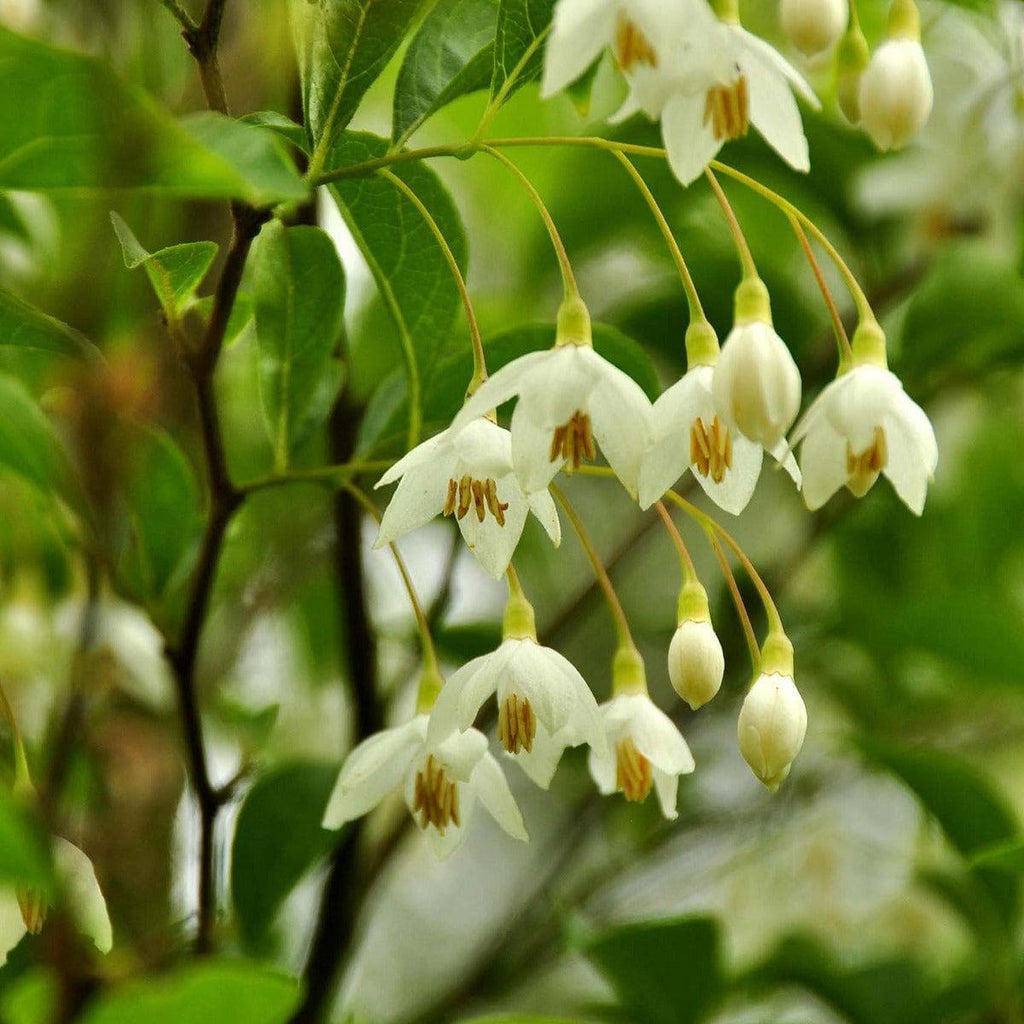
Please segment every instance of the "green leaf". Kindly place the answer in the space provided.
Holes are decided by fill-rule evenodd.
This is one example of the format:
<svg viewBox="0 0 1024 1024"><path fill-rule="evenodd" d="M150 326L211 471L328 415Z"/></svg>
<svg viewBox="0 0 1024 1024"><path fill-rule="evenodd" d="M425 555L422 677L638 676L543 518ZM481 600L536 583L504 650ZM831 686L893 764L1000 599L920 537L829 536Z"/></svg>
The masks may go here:
<svg viewBox="0 0 1024 1024"><path fill-rule="evenodd" d="M358 451L364 455L375 447L385 448L401 438L408 416L405 383L400 374L386 378L373 397L362 422ZM434 385L425 395L423 406L424 425L431 430L440 429L450 421L462 406L466 387L474 370L467 337L464 350L444 357L438 364L434 376ZM596 323L592 327L595 350L636 381L650 398L656 398L660 389L657 371L646 352L640 345L612 326ZM556 333L555 325L536 323L514 328L487 339L484 344L488 370L492 374L515 358L551 347Z"/></svg>
<svg viewBox="0 0 1024 1024"><path fill-rule="evenodd" d="M48 895L53 891L52 866L48 846L35 823L26 813L18 801L6 787L0 787L0 884L6 887L14 886L35 888Z"/></svg>
<svg viewBox="0 0 1024 1024"><path fill-rule="evenodd" d="M555 0L500 0L491 91L494 107L498 107L523 85L539 76L542 68L543 43L550 28Z"/></svg>
<svg viewBox="0 0 1024 1024"><path fill-rule="evenodd" d="M488 88L492 80L497 13L496 0L441 0L426 18L407 50L397 80L394 102L393 136L395 146L400 149L413 133L433 114L459 97Z"/></svg>
<svg viewBox="0 0 1024 1024"><path fill-rule="evenodd" d="M81 1017L82 1024L217 1024L285 1024L298 1001L301 992L296 981L275 970L244 961L208 961L192 964L165 975L129 982L101 997Z"/></svg>
<svg viewBox="0 0 1024 1024"><path fill-rule="evenodd" d="M51 424L22 385L11 377L0 375L0 409L4 410L0 418L0 466L19 474L47 494L59 494L75 499L79 493L72 473L69 459Z"/></svg>
<svg viewBox="0 0 1024 1024"><path fill-rule="evenodd" d="M328 375L332 357L342 329L345 277L335 248L328 235L317 227L299 226L288 228L275 221L262 232L254 251L254 301L260 361L261 397L275 453L276 469L285 470L315 400L319 386Z"/></svg>
<svg viewBox="0 0 1024 1024"><path fill-rule="evenodd" d="M337 181L330 186L341 212L373 274L384 303L397 328L403 352L413 409L411 433L418 434L423 396L428 395L436 363L450 337L451 328L460 307L460 296L442 251L424 218L404 193L383 177L371 177ZM446 190L432 170L417 163L394 168L394 173L410 186L435 220L464 273L467 261L467 245L461 218ZM332 166L345 166L381 156L389 149L387 140L367 133L344 133L332 152Z"/></svg>
<svg viewBox="0 0 1024 1024"><path fill-rule="evenodd" d="M45 357L58 356L78 358L100 359L99 353L89 340L72 328L37 309L4 289L0 288L0 349L8 348L37 353Z"/></svg>
<svg viewBox="0 0 1024 1024"><path fill-rule="evenodd" d="M242 937L250 948L261 948L284 899L300 879L336 841L336 835L321 828L320 822L337 775L337 766L311 762L297 762L280 766L258 779L246 796L239 813L232 850L231 889Z"/></svg>
<svg viewBox="0 0 1024 1024"><path fill-rule="evenodd" d="M366 92L383 70L425 5L425 0L321 0L316 5L308 4L303 24L299 25L300 49L303 55L306 122L315 146L311 166L317 172L325 168L324 159L334 148L339 135L347 126Z"/></svg>
<svg viewBox="0 0 1024 1024"><path fill-rule="evenodd" d="M166 612L173 611L174 594L170 592L173 584L181 577L181 567L196 551L202 528L200 489L191 464L171 437L159 429L148 427L126 427L124 449L131 454L125 486L125 497L129 520L125 544L118 567L122 583L132 594L147 604L162 618Z"/></svg>
<svg viewBox="0 0 1024 1024"><path fill-rule="evenodd" d="M260 111L242 116L239 120L244 123L263 127L273 131L298 149L304 152L308 152L308 139L305 127L297 123L290 118L276 111Z"/></svg>
<svg viewBox="0 0 1024 1024"><path fill-rule="evenodd" d="M43 968L33 968L7 985L0 1001L0 1018L7 1024L39 1024L39 1022L53 1020L57 1013L59 1001L58 979L51 970Z"/></svg>
<svg viewBox="0 0 1024 1024"><path fill-rule="evenodd" d="M178 244L150 253L142 246L124 220L111 210L110 217L122 249L125 266L129 269L144 267L162 308L170 320L176 320L188 306L196 289L206 275L218 251L216 243L205 241Z"/></svg>
<svg viewBox="0 0 1024 1024"><path fill-rule="evenodd" d="M990 868L1024 875L1024 840L1017 839L1009 842L1002 842L987 846L974 854L970 859L971 864L976 867Z"/></svg>
<svg viewBox="0 0 1024 1024"><path fill-rule="evenodd" d="M721 962L719 927L712 918L692 917L673 920L628 925L604 934L585 945L584 954L609 980L628 1019L639 1024L693 1024L702 1020L724 993L724 976Z"/></svg>
<svg viewBox="0 0 1024 1024"><path fill-rule="evenodd" d="M252 298L249 294L240 291L235 298L224 335L224 343L225 347L234 342L241 333L248 325L254 315L254 303ZM199 315L204 322L208 322L214 303L214 295L209 295L196 300L192 307L193 311Z"/></svg>
<svg viewBox="0 0 1024 1024"><path fill-rule="evenodd" d="M85 192L122 188L141 188L172 194L214 198L235 198L261 205L305 196L306 187L270 132L217 115L203 114L178 123L144 93L119 80L102 61L26 39L0 27L0 94L18 99L0 109L0 189Z"/></svg>

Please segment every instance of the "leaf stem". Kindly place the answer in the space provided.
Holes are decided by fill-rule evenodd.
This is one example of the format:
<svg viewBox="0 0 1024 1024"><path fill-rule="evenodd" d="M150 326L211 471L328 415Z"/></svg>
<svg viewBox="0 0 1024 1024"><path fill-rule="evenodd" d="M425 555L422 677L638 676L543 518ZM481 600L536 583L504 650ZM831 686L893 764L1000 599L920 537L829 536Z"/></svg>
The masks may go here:
<svg viewBox="0 0 1024 1024"><path fill-rule="evenodd" d="M473 354L474 370L470 391L474 391L487 377L487 368L480 329L465 279L457 260L444 234L429 210L416 193L403 179L386 168L382 168L378 173L389 181L402 192L414 205L430 229L443 253L454 280L465 310L468 322Z"/></svg>
<svg viewBox="0 0 1024 1024"><path fill-rule="evenodd" d="M532 199L546 226L559 263L564 289L564 296L567 300L579 297L579 290L573 270L562 240L551 215L538 191L522 170L505 155L488 144L483 144L482 151L493 157L503 164L517 177Z"/></svg>
<svg viewBox="0 0 1024 1024"><path fill-rule="evenodd" d="M558 486L552 482L548 488L562 507L570 521L592 565L595 576L603 591L615 624L620 646L636 650L626 616L611 581L589 534L575 509Z"/></svg>
<svg viewBox="0 0 1024 1024"><path fill-rule="evenodd" d="M611 150L613 154L626 170L647 203L660 229L678 270L687 298L691 323L698 322L706 323L707 319L691 274L672 231L655 197L645 180L625 154L619 150Z"/></svg>
<svg viewBox="0 0 1024 1024"><path fill-rule="evenodd" d="M706 167L705 173L717 200L724 214L737 248L744 279L755 278L759 276L747 241L730 203L725 193L711 169Z"/></svg>

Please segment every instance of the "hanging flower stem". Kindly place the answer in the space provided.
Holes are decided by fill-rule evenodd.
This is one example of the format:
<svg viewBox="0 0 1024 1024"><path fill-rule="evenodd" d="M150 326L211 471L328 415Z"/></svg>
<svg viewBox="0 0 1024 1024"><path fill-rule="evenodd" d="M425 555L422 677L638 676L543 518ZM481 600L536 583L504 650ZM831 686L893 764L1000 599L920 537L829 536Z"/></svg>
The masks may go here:
<svg viewBox="0 0 1024 1024"><path fill-rule="evenodd" d="M596 577L604 593L616 626L620 647L635 651L636 647L622 606L596 549L579 515L558 486L552 483L549 487L551 493L562 507L570 521L591 563Z"/></svg>
<svg viewBox="0 0 1024 1024"><path fill-rule="evenodd" d="M660 229L678 269L683 286L686 292L691 323L707 321L694 281L672 231L655 197L645 180L625 154L619 150L611 150L613 154L630 176L648 205Z"/></svg>
<svg viewBox="0 0 1024 1024"><path fill-rule="evenodd" d="M710 167L705 169L705 173L718 202L722 209L736 245L745 280L759 277L750 249L738 220L726 195Z"/></svg>
<svg viewBox="0 0 1024 1024"><path fill-rule="evenodd" d="M413 189L401 178L386 168L379 171L380 176L386 178L409 199L423 218L441 248L454 280L466 313L471 339L474 363L474 373L469 389L471 395L487 377L486 363L479 326L463 273L453 252L440 227L428 209Z"/></svg>
<svg viewBox="0 0 1024 1024"><path fill-rule="evenodd" d="M538 191L521 169L505 155L490 145L484 143L482 150L504 164L519 180L530 196L537 208L545 224L558 259L564 287L564 296L567 300L580 297L576 278L562 240L552 217Z"/></svg>
<svg viewBox="0 0 1024 1024"><path fill-rule="evenodd" d="M770 592L745 552L726 530L712 518L677 493L670 490L665 495L686 512L707 531L715 533L731 548L758 591L767 614L770 633L784 633L781 617Z"/></svg>
<svg viewBox="0 0 1024 1024"><path fill-rule="evenodd" d="M760 652L755 633L747 610L733 572L725 552L714 531L709 528L705 527L705 532L717 558L724 578L728 586L735 607L742 626L753 668L756 673L760 661Z"/></svg>
<svg viewBox="0 0 1024 1024"><path fill-rule="evenodd" d="M0 705L6 718L11 732L15 772L15 791L31 786L31 778L27 762L23 741L14 711L4 687L0 683Z"/></svg>
<svg viewBox="0 0 1024 1024"><path fill-rule="evenodd" d="M846 331L830 290L805 232L795 216L787 213L788 218L809 262L829 312L838 346L840 366L852 363L852 351Z"/></svg>
<svg viewBox="0 0 1024 1024"><path fill-rule="evenodd" d="M655 507L664 524L666 529L678 552L684 579L684 583L692 583L699 582L695 567L687 547L675 523L663 502L659 500L655 503Z"/></svg>
<svg viewBox="0 0 1024 1024"><path fill-rule="evenodd" d="M423 711L422 704L429 695L424 691L441 679L440 669L429 623L404 560L396 545L392 542L389 547L412 606L420 638L424 669L418 704ZM375 506L363 491L350 482L345 482L344 487L356 500L376 523L380 524L380 516ZM431 696L436 699L436 691ZM433 699L429 699L432 707ZM441 688L436 686L437 692Z"/></svg>

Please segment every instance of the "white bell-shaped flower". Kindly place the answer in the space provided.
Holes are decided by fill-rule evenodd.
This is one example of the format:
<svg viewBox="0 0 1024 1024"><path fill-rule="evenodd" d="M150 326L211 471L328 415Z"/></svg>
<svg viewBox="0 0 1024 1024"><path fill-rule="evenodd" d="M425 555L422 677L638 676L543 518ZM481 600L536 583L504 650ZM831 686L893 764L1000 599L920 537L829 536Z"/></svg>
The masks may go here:
<svg viewBox="0 0 1024 1024"><path fill-rule="evenodd" d="M780 0L779 17L784 33L797 49L808 57L832 49L848 25L848 0Z"/></svg>
<svg viewBox="0 0 1024 1024"><path fill-rule="evenodd" d="M91 861L80 849L63 838L56 837L51 841L56 879L68 914L82 934L91 939L101 953L109 953L113 943L112 930L104 898L99 886ZM16 891L12 889L0 889L0 967L5 963L8 955L27 933L38 933L44 924L48 909L45 901L32 891Z"/></svg>
<svg viewBox="0 0 1024 1024"><path fill-rule="evenodd" d="M635 497L641 459L649 440L650 401L636 381L594 351L591 343L589 317L582 302L569 302L570 316L560 312L559 341L553 349L523 355L503 367L481 385L453 421L451 431L454 435L483 413L519 396L511 420L511 445L513 464L526 493L543 491L563 466L569 472L594 459L598 448L627 490Z"/></svg>
<svg viewBox="0 0 1024 1024"><path fill-rule="evenodd" d="M656 791L663 815L673 821L677 816L676 804L679 775L693 773L695 764L687 743L675 725L650 699L646 693L619 694L599 707L608 748L604 755L592 748L589 755L589 770L600 792L605 795L620 791L628 801L644 801L653 787Z"/></svg>
<svg viewBox="0 0 1024 1024"><path fill-rule="evenodd" d="M471 418L458 432L453 427L425 441L399 460L377 483L377 487L400 481L383 517L374 547L382 547L439 515L455 515L464 539L484 569L494 578L502 577L522 534L528 513L532 511L556 546L560 541L560 523L553 499L544 488L525 491L513 469L511 437L507 431L482 415Z"/></svg>
<svg viewBox="0 0 1024 1024"><path fill-rule="evenodd" d="M725 341L713 375L712 390L715 406L725 423L773 454L778 461L786 463L786 448L783 438L799 412L801 393L801 380L798 368L788 348L773 328L767 290L759 279L747 278L737 287L735 325Z"/></svg>
<svg viewBox="0 0 1024 1024"><path fill-rule="evenodd" d="M860 327L854 337L854 366L824 389L792 433L791 444L800 444L804 500L811 511L820 507L844 485L857 497L867 494L881 473L889 479L900 498L917 516L923 513L929 482L933 479L939 456L935 434L927 415L905 392L899 379L884 366L884 340L876 324ZM876 355L869 354L873 337Z"/></svg>
<svg viewBox="0 0 1024 1024"><path fill-rule="evenodd" d="M334 829L369 812L391 792L401 789L410 812L440 857L448 856L462 843L477 799L509 835L524 842L529 839L518 807L497 761L489 752L487 738L475 728L427 742L429 715L421 712L403 726L383 730L359 744L346 759L323 816L323 828Z"/></svg>
<svg viewBox="0 0 1024 1024"><path fill-rule="evenodd" d="M900 149L923 128L931 113L934 97L933 84L922 46L917 39L891 38L883 42L875 51L860 81L859 108L862 127L881 150Z"/></svg>
<svg viewBox="0 0 1024 1024"><path fill-rule="evenodd" d="M800 172L809 170L809 151L794 90L816 109L821 103L799 72L766 42L733 21L718 21L704 2L687 3L687 25L683 42L676 47L677 58L671 67L662 68L662 78L671 82L671 89L660 88L659 93L668 97L659 112L668 160L676 176L685 185L697 179L725 143L744 134L751 124L789 165ZM642 95L634 101L639 106Z"/></svg>
<svg viewBox="0 0 1024 1024"><path fill-rule="evenodd" d="M547 789L565 748L585 743L603 752L605 744L596 701L582 676L569 661L553 649L538 644L534 639L509 637L494 651L470 661L450 677L431 712L429 736L470 728L482 705L492 694L496 696L498 711L498 734L501 744L538 786Z"/></svg>

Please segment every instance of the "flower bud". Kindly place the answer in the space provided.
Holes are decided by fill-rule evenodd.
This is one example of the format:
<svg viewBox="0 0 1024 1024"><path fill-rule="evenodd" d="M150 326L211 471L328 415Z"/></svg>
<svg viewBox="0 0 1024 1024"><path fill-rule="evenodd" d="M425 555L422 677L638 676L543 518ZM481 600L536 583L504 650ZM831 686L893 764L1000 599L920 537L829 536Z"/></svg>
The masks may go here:
<svg viewBox="0 0 1024 1024"><path fill-rule="evenodd" d="M776 673L762 673L756 680L745 698L738 719L738 739L741 753L756 776L772 792L776 791L789 773L792 763L801 749L806 732L807 718L806 708L791 675Z"/></svg>
<svg viewBox="0 0 1024 1024"><path fill-rule="evenodd" d="M929 118L933 102L933 86L924 53L919 41L908 38L889 38L876 49L861 79L859 97L861 124L880 150L898 149L919 132Z"/></svg>
<svg viewBox="0 0 1024 1024"><path fill-rule="evenodd" d="M866 39L858 24L849 25L838 46L836 56L837 96L840 109L849 123L856 125L860 123L860 92L861 80L870 60L870 50Z"/></svg>
<svg viewBox="0 0 1024 1024"><path fill-rule="evenodd" d="M848 18L848 0L780 0L780 18L783 31L794 46L807 56L812 56L832 48L846 27Z"/></svg>
<svg viewBox="0 0 1024 1024"><path fill-rule="evenodd" d="M782 440L798 413L801 395L801 380L798 368L786 345L772 327L768 295L763 282L756 278L743 280L737 290L735 325L724 343L712 382L712 393L715 404L726 422L770 452Z"/></svg>
<svg viewBox="0 0 1024 1024"><path fill-rule="evenodd" d="M687 620L679 625L671 641L668 657L668 666L671 683L677 694L695 711L711 700L718 693L724 674L724 656L721 644L710 622Z"/></svg>

